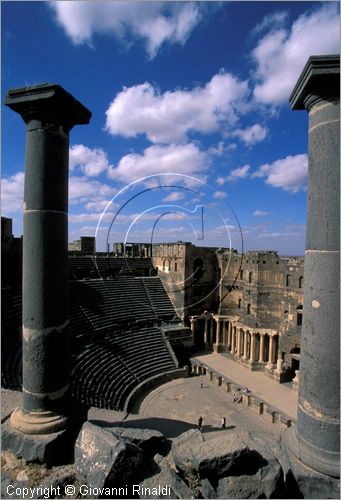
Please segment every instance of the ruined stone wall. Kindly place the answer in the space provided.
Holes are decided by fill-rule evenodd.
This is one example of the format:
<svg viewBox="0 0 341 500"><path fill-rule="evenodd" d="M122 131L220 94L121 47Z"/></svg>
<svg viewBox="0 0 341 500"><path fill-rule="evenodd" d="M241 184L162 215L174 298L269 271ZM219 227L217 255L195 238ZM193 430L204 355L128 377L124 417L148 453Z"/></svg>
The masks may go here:
<svg viewBox="0 0 341 500"><path fill-rule="evenodd" d="M164 243L153 246L153 265L158 268L158 274L163 282L170 297L175 307L184 310L181 316L184 317L194 314L199 314L204 310L217 311L219 304L219 267L215 248L197 247L187 242L178 242L176 243Z"/></svg>
<svg viewBox="0 0 341 500"><path fill-rule="evenodd" d="M220 314L237 317L239 322L249 327L256 328L270 328L278 331L280 335L278 349L281 354L286 365L291 366L291 352L299 352L303 307L303 272L304 258L287 258L281 257L275 252L248 252L243 255L227 251L218 256L222 279L220 296L221 300Z"/></svg>
<svg viewBox="0 0 341 500"><path fill-rule="evenodd" d="M153 245L153 255L152 259L154 267L157 268L158 275L162 281L173 304L179 315L182 317L181 310L183 310L188 300L185 287L186 279L186 257L187 249L190 243L182 242L178 242L176 243L163 243Z"/></svg>

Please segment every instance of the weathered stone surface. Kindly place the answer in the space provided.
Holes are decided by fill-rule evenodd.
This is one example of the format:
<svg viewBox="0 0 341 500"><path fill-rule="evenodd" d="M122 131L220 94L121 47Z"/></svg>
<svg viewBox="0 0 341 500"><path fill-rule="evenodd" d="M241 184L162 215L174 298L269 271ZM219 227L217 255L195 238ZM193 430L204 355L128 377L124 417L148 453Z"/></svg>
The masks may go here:
<svg viewBox="0 0 341 500"><path fill-rule="evenodd" d="M1 425L2 435L2 450L10 450L18 457L22 458L28 463L33 462L44 463L49 466L64 463L71 458L73 446L71 434L66 430L44 435L34 435L24 434L13 429L8 419Z"/></svg>
<svg viewBox="0 0 341 500"><path fill-rule="evenodd" d="M189 431L184 441L181 441L172 448L172 452L174 463L180 470L185 471L190 467L194 468L197 472L200 478L221 477L225 476L239 457L249 453L249 449L247 445L239 436L234 433L225 433L222 437L218 436L213 440L205 441L196 434L197 430L192 432L192 439Z"/></svg>
<svg viewBox="0 0 341 500"><path fill-rule="evenodd" d="M87 421L83 426L76 443L75 450L75 463L78 475L85 479L91 486L99 488L109 485L116 485L125 484L127 480L141 463L143 455L142 451L138 446L119 438L110 431L96 426Z"/></svg>
<svg viewBox="0 0 341 500"><path fill-rule="evenodd" d="M9 418L11 414L16 407L20 407L22 399L22 393L18 391L8 390L1 388L1 423L2 423Z"/></svg>
<svg viewBox="0 0 341 500"><path fill-rule="evenodd" d="M168 498L172 499L185 498L193 498L193 492L179 476L171 466L167 458L157 454L152 461L150 461L149 473L139 484L140 489L138 492L140 498L150 498L154 496L158 498ZM152 494L156 491L154 489L160 489L157 495Z"/></svg>
<svg viewBox="0 0 341 500"><path fill-rule="evenodd" d="M218 498L217 496L217 492L208 479L203 479L200 481L200 485L198 488L203 498L213 499Z"/></svg>
<svg viewBox="0 0 341 500"><path fill-rule="evenodd" d="M173 440L172 447L172 457L176 466L181 470L185 470L193 464L194 456L193 452L193 448L195 445L199 445L204 442L202 434L199 430L195 429L191 429L185 432Z"/></svg>
<svg viewBox="0 0 341 500"><path fill-rule="evenodd" d="M286 440L287 436L283 434L280 450L276 456L279 460L283 469L286 489L286 498L309 498L316 499L335 498L340 499L340 483L339 479L335 478L319 473L308 467L298 460L293 453L288 453Z"/></svg>
<svg viewBox="0 0 341 500"><path fill-rule="evenodd" d="M145 455L153 455L161 450L165 446L166 440L162 433L158 431L154 430L146 429L130 428L120 427L114 427L109 430L118 437L124 440L132 443L140 447Z"/></svg>
<svg viewBox="0 0 341 500"><path fill-rule="evenodd" d="M260 454L254 451L250 451L250 453L245 455L242 460L239 460L238 469L233 471L233 475L220 479L217 488L217 498L280 498L283 494L284 489L283 474L280 464L274 459L269 462L264 461Z"/></svg>

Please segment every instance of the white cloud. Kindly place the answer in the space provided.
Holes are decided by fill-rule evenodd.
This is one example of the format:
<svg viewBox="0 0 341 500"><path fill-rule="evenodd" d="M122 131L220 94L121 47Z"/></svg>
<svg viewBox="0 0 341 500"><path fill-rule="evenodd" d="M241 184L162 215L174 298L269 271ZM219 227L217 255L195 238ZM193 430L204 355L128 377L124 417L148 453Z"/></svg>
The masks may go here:
<svg viewBox="0 0 341 500"><path fill-rule="evenodd" d="M70 204L87 203L91 201L94 202L99 202L105 200L109 201L112 198L116 191L117 190L109 185L96 181L90 180L83 176L71 176L69 180L69 196Z"/></svg>
<svg viewBox="0 0 341 500"><path fill-rule="evenodd" d="M195 175L205 170L209 164L209 158L206 153L199 150L197 146L192 143L181 145L177 145L171 144L166 146L158 145L154 145L149 147L144 150L143 154L132 153L122 157L116 168L112 168L108 170L108 176L113 179L124 182L129 182L150 175L154 175L168 173L178 173L186 175Z"/></svg>
<svg viewBox="0 0 341 500"><path fill-rule="evenodd" d="M14 212L22 212L23 208L24 186L24 172L18 172L7 179L3 179L1 183L2 212L5 214Z"/></svg>
<svg viewBox="0 0 341 500"><path fill-rule="evenodd" d="M300 16L292 25L290 31L283 28L272 30L260 40L251 54L257 65L255 76L257 84L254 89L254 96L257 101L268 104L278 104L287 101L302 70L309 56L322 54L339 53L340 37L340 32L338 6L336 2L329 2Z"/></svg>
<svg viewBox="0 0 341 500"><path fill-rule="evenodd" d="M256 210L253 212L253 216L258 216L256 217L265 216L269 214L269 213L265 211L261 210Z"/></svg>
<svg viewBox="0 0 341 500"><path fill-rule="evenodd" d="M162 201L167 202L171 202L181 200L185 197L184 193L176 192L172 192L164 198L163 197Z"/></svg>
<svg viewBox="0 0 341 500"><path fill-rule="evenodd" d="M238 137L242 141L248 146L252 146L259 142L263 141L266 137L268 133L268 128L264 127L257 123L251 126L244 129L238 129L234 131L232 135Z"/></svg>
<svg viewBox="0 0 341 500"><path fill-rule="evenodd" d="M69 162L70 170L74 170L77 166L85 175L90 176L97 176L109 168L109 164L106 152L102 148L97 148L91 149L83 145L79 144L71 147L69 151Z"/></svg>
<svg viewBox="0 0 341 500"><path fill-rule="evenodd" d="M216 191L213 193L213 197L217 199L223 199L227 197L225 196L227 196L225 192L221 191Z"/></svg>
<svg viewBox="0 0 341 500"><path fill-rule="evenodd" d="M235 169L231 170L229 175L226 179L226 180L231 182L235 181L239 179L245 178L249 175L248 174L250 167L251 166L247 164L242 167L239 167Z"/></svg>
<svg viewBox="0 0 341 500"><path fill-rule="evenodd" d="M89 202L101 206L109 201L117 190L109 185L96 181L90 180L83 176L71 176L69 180L69 198L70 204L84 203L88 202L89 208L90 208ZM3 213L22 212L23 210L24 188L24 172L18 172L7 179L3 179L1 187L2 207Z"/></svg>
<svg viewBox="0 0 341 500"><path fill-rule="evenodd" d="M128 48L136 41L143 40L149 59L154 57L165 42L172 44L176 43L182 45L186 42L192 31L199 22L202 16L201 12L203 8L195 2L178 3L168 2L129 2L125 1L103 2L75 1L61 2L49 2L55 13L58 23L63 27L65 32L75 44L87 43L91 45L93 34L105 34L114 36Z"/></svg>
<svg viewBox="0 0 341 500"><path fill-rule="evenodd" d="M306 189L306 185L308 169L308 158L306 154L300 154L293 156L287 156L286 158L277 160L270 164L262 164L250 177L264 177L266 178L265 182L272 186L281 188L288 192L295 193Z"/></svg>
<svg viewBox="0 0 341 500"><path fill-rule="evenodd" d="M87 210L96 212L100 213L104 211L108 205L110 199L106 199L102 200L97 200L88 202L85 206ZM112 209L116 209L118 206L116 203L112 202L108 208L112 210Z"/></svg>
<svg viewBox="0 0 341 500"><path fill-rule="evenodd" d="M275 12L265 16L261 22L256 25L252 31L252 35L258 35L263 32L270 28L272 31L281 27L284 25L288 18L288 13L283 11L281 12Z"/></svg>
<svg viewBox="0 0 341 500"><path fill-rule="evenodd" d="M120 135L127 138L134 137L140 134L145 134L150 141L156 143L183 142L189 132L196 132L207 134L219 131L223 132L238 121L238 113L242 110L247 93L247 82L242 82L230 74L222 72L213 76L211 80L203 87L197 87L191 90L183 90L167 91L162 94L148 82L130 87L124 87L122 91L118 93L106 112L106 130L113 135Z"/></svg>
<svg viewBox="0 0 341 500"><path fill-rule="evenodd" d="M219 176L216 180L216 183L220 186L224 185L226 181L227 182L233 182L238 180L239 179L245 178L249 176L249 173L250 165L247 164L242 167L239 167L231 170L228 176L226 177Z"/></svg>

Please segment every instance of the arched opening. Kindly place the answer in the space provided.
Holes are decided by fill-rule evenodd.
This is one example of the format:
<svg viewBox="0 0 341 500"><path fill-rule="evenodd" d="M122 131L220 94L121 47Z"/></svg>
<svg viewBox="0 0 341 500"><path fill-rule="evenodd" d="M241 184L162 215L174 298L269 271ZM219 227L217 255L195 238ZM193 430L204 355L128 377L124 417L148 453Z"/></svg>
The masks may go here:
<svg viewBox="0 0 341 500"><path fill-rule="evenodd" d="M193 278L196 279L196 280L201 278L203 274L203 261L201 258L197 258L194 260L193 267Z"/></svg>
<svg viewBox="0 0 341 500"><path fill-rule="evenodd" d="M303 307L304 306L300 305L296 308L297 317L296 318L296 324L297 326L301 326L302 325L303 315Z"/></svg>
<svg viewBox="0 0 341 500"><path fill-rule="evenodd" d="M291 361L291 369L293 373L293 376L295 376L295 370L299 370L300 358L300 347L296 346L295 347L291 349L290 353Z"/></svg>

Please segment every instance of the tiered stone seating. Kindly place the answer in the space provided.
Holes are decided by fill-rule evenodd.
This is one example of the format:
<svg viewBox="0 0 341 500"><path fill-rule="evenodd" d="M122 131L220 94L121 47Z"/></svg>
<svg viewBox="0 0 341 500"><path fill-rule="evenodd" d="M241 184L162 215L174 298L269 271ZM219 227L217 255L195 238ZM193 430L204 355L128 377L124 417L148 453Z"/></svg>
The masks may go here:
<svg viewBox="0 0 341 500"><path fill-rule="evenodd" d="M175 311L160 280L156 278L117 277L113 279L94 279L78 281L70 281L70 333L72 341L73 364L72 391L73 397L82 404L108 408L122 409L129 394L137 385L151 377L177 368L177 361L160 327L161 322L169 321L176 316ZM2 338L3 370L2 381L5 388L19 388L21 383L21 292L16 293L3 293L3 329Z"/></svg>
<svg viewBox="0 0 341 500"><path fill-rule="evenodd" d="M83 405L122 410L129 394L138 384L151 377L177 368L170 351L159 328L155 327L136 328L129 330L118 330L104 336L100 335L89 344L75 356L73 375L73 394Z"/></svg>
<svg viewBox="0 0 341 500"><path fill-rule="evenodd" d="M140 276L149 275L150 270L154 268L150 258L117 258L104 255L89 256L79 255L69 255L68 261L69 265L69 276L70 280L76 280L84 278L105 278L109 276L120 275L121 272L125 275Z"/></svg>
<svg viewBox="0 0 341 500"><path fill-rule="evenodd" d="M158 319L167 319L171 320L175 318L176 314L172 303L169 298L161 280L155 276L150 278L140 278L143 282L145 287L154 312Z"/></svg>

